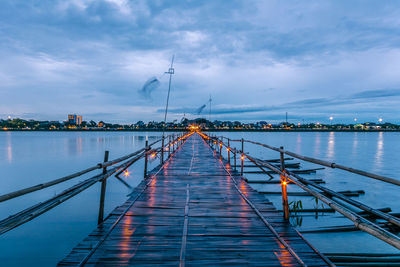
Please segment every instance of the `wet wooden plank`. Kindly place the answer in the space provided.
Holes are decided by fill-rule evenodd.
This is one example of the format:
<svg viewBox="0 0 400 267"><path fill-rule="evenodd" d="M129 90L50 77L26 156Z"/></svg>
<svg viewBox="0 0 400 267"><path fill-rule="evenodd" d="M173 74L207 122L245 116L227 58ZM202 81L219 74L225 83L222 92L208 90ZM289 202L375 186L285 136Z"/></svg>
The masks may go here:
<svg viewBox="0 0 400 267"><path fill-rule="evenodd" d="M156 265L167 266L205 266L243 265L260 266L300 266L299 262L286 250L253 209L243 198L235 187L235 181L240 190L253 204L281 236L308 266L324 266L328 265L307 244L289 224L283 220L282 216L265 197L254 190L238 175L229 176L224 167L225 165L198 135L194 133L169 160L164 167L146 188L147 181L143 181L133 192L127 202L115 209L106 219L103 225L95 230L71 251L69 255L58 264L62 266L77 266L92 251L92 255L87 262L87 266L152 266ZM106 238L104 238L110 228L127 208L128 210ZM95 250L96 244L104 239L101 245Z"/></svg>

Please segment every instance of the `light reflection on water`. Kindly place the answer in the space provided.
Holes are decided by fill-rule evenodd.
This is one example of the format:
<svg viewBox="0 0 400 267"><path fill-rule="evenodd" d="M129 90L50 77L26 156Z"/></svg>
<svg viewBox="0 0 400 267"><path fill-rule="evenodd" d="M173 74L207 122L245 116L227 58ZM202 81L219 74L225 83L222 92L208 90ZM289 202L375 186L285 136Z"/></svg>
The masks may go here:
<svg viewBox="0 0 400 267"><path fill-rule="evenodd" d="M7 159L10 164L12 161L12 148L11 133L9 132L7 132Z"/></svg>
<svg viewBox="0 0 400 267"><path fill-rule="evenodd" d="M302 141L301 134L299 133L297 134L296 147L296 153L299 153L301 150Z"/></svg>
<svg viewBox="0 0 400 267"><path fill-rule="evenodd" d="M383 152L384 146L384 137L383 132L381 132L378 134L376 151L375 158L375 162L374 166L376 170L382 169L383 163L383 156L384 150Z"/></svg>
<svg viewBox="0 0 400 267"><path fill-rule="evenodd" d="M331 161L332 160L334 159L335 149L335 132L330 132L329 135L327 150L327 160Z"/></svg>
<svg viewBox="0 0 400 267"><path fill-rule="evenodd" d="M315 143L314 147L315 147L314 151L314 155L319 156L320 154L320 145L321 141L320 138L320 134L318 131L315 135Z"/></svg>

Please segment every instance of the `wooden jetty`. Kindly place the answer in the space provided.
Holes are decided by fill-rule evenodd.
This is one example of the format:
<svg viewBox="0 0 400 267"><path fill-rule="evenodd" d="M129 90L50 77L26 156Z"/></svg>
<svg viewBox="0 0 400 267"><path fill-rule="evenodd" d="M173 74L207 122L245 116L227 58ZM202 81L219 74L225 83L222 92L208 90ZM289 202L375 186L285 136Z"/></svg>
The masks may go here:
<svg viewBox="0 0 400 267"><path fill-rule="evenodd" d="M59 262L59 266L147 266L151 265L176 266L192 266L207 265L211 266L230 265L267 266L332 266L331 262L308 243L282 216L266 198L252 189L238 173L232 171L229 164L221 159L220 154L216 153L196 132L188 138L162 165L151 172L133 192L130 197L123 205L116 208L92 233L73 249L67 257Z"/></svg>

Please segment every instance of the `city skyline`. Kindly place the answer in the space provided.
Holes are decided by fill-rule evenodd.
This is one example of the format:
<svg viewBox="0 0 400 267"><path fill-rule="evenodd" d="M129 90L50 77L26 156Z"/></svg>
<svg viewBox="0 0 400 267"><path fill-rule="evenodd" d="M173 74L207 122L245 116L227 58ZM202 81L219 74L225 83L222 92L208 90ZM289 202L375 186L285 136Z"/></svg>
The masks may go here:
<svg viewBox="0 0 400 267"><path fill-rule="evenodd" d="M289 112L289 119L295 121L330 123L330 116L333 123L352 123L355 117L362 122L378 122L381 117L386 122L400 123L398 104L400 97L400 22L397 16L400 6L397 2L356 1L351 3L332 1L315 1L283 3L279 1L216 1L204 3L181 1L170 3L115 0L67 0L52 2L4 1L0 14L1 35L0 54L0 98L4 101L0 108L0 118L17 117L27 119L58 120L67 113L80 114L90 120L104 120L117 123L128 123L134 121L162 121L168 83L166 74L173 54L175 59L168 121L179 120L184 116L194 117L197 110L212 97L212 120L226 120L251 121L268 120L274 122L285 121L285 111ZM143 86L154 77L159 83L146 95L141 94ZM208 107L203 112L203 117L208 117Z"/></svg>

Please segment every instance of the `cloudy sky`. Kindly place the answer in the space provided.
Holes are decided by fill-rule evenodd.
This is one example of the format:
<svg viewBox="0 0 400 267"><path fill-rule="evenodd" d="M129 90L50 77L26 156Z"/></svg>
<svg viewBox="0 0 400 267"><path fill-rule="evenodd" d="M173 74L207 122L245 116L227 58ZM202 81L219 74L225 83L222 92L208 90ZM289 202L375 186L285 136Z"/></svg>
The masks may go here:
<svg viewBox="0 0 400 267"><path fill-rule="evenodd" d="M381 116L385 121L400 122L400 1L341 0L273 1L241 1L211 0L207 1L117 0L2 0L0 11L0 119L9 116L30 119L65 120L67 113L83 114L85 120L102 120L125 123L141 120L162 120L168 86L168 76L162 73L168 70L172 55L175 55L175 73L172 80L169 120L199 116L193 114L212 97L212 119L250 121L265 120L274 122L283 120L287 111L292 122L313 121L327 122L330 115L337 122L351 122L355 117L360 121L377 121ZM159 86L153 86L150 94L141 94L142 86L153 76L160 81ZM208 117L208 106L202 114Z"/></svg>

